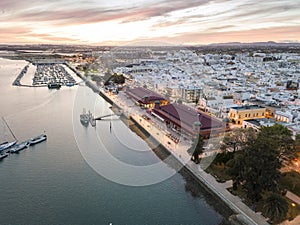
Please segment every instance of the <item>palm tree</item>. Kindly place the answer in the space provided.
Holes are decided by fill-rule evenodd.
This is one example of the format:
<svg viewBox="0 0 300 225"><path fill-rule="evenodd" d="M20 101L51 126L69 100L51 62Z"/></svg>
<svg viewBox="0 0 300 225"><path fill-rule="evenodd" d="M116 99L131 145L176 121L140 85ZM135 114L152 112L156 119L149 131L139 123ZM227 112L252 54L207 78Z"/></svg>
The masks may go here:
<svg viewBox="0 0 300 225"><path fill-rule="evenodd" d="M263 208L265 212L265 215L269 217L273 222L278 222L286 216L288 211L288 203L285 199L285 198L278 194L272 193L266 198Z"/></svg>

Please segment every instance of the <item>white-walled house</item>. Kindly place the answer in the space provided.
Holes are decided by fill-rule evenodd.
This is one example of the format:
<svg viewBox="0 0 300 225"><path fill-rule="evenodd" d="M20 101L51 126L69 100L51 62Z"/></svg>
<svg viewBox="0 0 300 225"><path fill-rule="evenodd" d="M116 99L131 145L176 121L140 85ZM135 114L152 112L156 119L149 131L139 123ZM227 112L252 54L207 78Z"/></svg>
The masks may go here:
<svg viewBox="0 0 300 225"><path fill-rule="evenodd" d="M293 119L293 114L292 116L291 112L287 111L288 112L279 111L275 111L274 117L276 120L277 121L289 123L292 123Z"/></svg>

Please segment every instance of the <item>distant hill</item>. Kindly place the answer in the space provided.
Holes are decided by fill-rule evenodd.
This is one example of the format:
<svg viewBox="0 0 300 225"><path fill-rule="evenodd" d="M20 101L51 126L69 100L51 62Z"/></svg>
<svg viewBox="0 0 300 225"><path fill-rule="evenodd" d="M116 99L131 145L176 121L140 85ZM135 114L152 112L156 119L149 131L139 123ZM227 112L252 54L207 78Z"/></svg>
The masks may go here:
<svg viewBox="0 0 300 225"><path fill-rule="evenodd" d="M253 46L300 46L300 42L279 42L269 41L267 42L256 42L248 43L236 42L220 43L216 43L210 44L207 46L242 46L248 46L246 47Z"/></svg>

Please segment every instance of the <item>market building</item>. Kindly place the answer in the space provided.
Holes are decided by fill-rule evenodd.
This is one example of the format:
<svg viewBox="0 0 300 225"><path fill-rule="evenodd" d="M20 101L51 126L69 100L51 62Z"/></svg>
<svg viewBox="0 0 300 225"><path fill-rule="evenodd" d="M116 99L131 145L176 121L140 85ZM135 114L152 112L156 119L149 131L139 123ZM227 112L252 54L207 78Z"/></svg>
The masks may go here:
<svg viewBox="0 0 300 225"><path fill-rule="evenodd" d="M143 108L154 108L155 104L156 103L162 106L168 104L169 102L165 97L157 93L145 88L141 87L136 87L138 88L127 89L126 92L127 96L131 98L135 101L137 105L141 106Z"/></svg>
<svg viewBox="0 0 300 225"><path fill-rule="evenodd" d="M216 136L225 131L225 127L223 126L223 122L206 114L207 113L200 112L188 106L181 104L173 103L175 104L169 104L162 106L156 105L149 113L156 117L166 124L167 126L175 131L179 132L184 135L193 136L199 134L205 138L209 138L211 136Z"/></svg>

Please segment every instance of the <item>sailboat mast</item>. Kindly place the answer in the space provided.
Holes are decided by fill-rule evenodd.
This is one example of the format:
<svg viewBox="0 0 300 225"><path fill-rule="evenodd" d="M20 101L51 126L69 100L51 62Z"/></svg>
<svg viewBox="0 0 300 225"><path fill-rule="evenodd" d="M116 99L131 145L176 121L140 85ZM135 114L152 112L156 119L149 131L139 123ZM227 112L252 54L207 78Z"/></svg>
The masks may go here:
<svg viewBox="0 0 300 225"><path fill-rule="evenodd" d="M11 133L15 140L17 140L17 139L11 129L8 124L4 118L3 116L2 119L5 123Z"/></svg>

